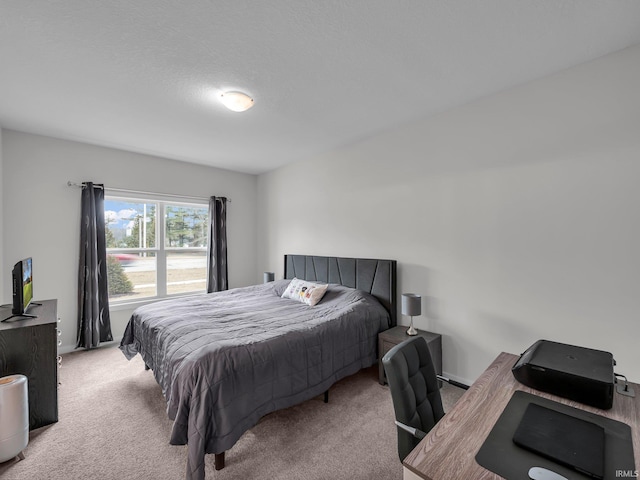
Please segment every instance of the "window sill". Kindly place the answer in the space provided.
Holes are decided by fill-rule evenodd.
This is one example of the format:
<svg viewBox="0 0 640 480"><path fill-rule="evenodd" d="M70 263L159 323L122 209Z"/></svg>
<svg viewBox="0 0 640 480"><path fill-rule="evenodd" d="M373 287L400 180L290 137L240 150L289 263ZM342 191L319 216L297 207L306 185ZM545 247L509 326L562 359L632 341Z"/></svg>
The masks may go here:
<svg viewBox="0 0 640 480"><path fill-rule="evenodd" d="M183 294L179 294L163 297L153 297L141 300L113 303L110 302L109 307L109 311L115 311L134 310L138 307L162 301L180 298L184 298L202 295L206 294L206 292L195 292L193 293Z"/></svg>

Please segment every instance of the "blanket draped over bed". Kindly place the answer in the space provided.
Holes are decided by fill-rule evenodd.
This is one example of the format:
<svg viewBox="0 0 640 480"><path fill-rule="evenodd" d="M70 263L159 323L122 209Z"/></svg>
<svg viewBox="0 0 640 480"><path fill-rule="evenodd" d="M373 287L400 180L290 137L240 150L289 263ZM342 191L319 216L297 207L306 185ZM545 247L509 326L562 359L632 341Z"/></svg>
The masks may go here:
<svg viewBox="0 0 640 480"><path fill-rule="evenodd" d="M321 394L337 381L375 363L377 334L389 327L389 315L375 298L365 292L331 284L321 303L313 307L290 299L279 298L290 280L280 281L198 296L157 302L136 309L128 323L120 348L129 360L139 353L161 387L166 400L168 416L174 421L170 441L174 445L188 444L187 479L204 479L204 453L222 453L228 449L265 414L297 404Z"/></svg>

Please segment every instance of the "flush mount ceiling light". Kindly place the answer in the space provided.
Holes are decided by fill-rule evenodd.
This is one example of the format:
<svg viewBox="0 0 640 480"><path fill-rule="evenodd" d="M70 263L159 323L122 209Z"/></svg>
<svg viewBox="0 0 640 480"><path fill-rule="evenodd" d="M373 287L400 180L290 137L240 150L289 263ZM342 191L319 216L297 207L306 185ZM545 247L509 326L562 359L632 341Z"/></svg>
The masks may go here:
<svg viewBox="0 0 640 480"><path fill-rule="evenodd" d="M223 104L229 109L235 112L242 112L247 110L252 107L254 103L253 99L246 94L242 92L236 91L230 92L224 92L220 94L220 98Z"/></svg>

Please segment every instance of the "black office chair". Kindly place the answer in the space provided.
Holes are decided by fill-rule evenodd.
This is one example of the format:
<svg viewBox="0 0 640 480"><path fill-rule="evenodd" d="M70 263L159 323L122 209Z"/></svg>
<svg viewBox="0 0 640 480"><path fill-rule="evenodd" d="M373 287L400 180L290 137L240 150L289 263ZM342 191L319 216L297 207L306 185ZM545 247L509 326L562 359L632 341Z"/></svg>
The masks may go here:
<svg viewBox="0 0 640 480"><path fill-rule="evenodd" d="M408 455L445 414L440 394L438 380L442 380L464 389L469 387L438 375L437 376L427 343L423 337L417 336L404 341L391 349L382 359L391 393L395 413L398 438L398 452L401 462Z"/></svg>

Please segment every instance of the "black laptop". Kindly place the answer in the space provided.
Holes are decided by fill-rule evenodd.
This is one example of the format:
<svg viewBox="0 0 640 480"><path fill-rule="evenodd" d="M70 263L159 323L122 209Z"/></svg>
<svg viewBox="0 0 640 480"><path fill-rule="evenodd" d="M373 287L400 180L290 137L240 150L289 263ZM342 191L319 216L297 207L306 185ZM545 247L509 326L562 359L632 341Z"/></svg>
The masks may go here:
<svg viewBox="0 0 640 480"><path fill-rule="evenodd" d="M602 479L604 475L604 449L605 435L603 427L587 421L546 408L536 404L530 403L527 407L513 437L513 441L516 445L534 452L551 460L597 479Z"/></svg>

